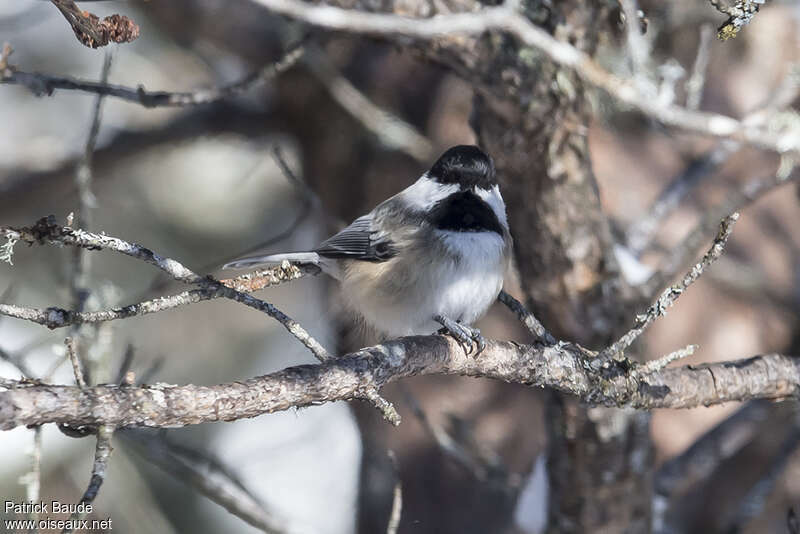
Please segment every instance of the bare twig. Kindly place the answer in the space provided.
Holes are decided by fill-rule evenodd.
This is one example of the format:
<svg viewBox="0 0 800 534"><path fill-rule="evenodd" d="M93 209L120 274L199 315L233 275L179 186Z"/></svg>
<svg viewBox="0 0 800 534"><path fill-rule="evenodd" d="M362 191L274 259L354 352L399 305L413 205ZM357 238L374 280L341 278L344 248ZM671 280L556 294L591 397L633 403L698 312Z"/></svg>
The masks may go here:
<svg viewBox="0 0 800 534"><path fill-rule="evenodd" d="M133 362L134 354L134 348L132 344L128 343L125 350L122 362L117 373L115 383L121 384L125 381L128 376L129 371ZM130 381L130 385L135 382Z"/></svg>
<svg viewBox="0 0 800 534"><path fill-rule="evenodd" d="M254 87L273 78L292 67L303 54L303 45L292 46L277 62L268 65L231 84L207 89L198 89L186 92L147 91L142 87L134 88L67 77L61 77L38 73L21 71L9 65L0 69L0 83L22 84L37 96L50 95L56 90L74 90L118 98L140 104L145 107L179 107L212 103L244 93Z"/></svg>
<svg viewBox="0 0 800 534"><path fill-rule="evenodd" d="M555 337L547 331L540 321L515 298L502 289L498 296L498 300L510 309L525 326L535 338L551 345L557 341Z"/></svg>
<svg viewBox="0 0 800 534"><path fill-rule="evenodd" d="M71 364L72 364L74 376L77 384L81 389L86 389L87 385L81 361L77 354L74 339L70 337L67 337L64 342Z"/></svg>
<svg viewBox="0 0 800 534"><path fill-rule="evenodd" d="M111 441L114 431L114 427L109 425L102 424L98 426L96 435L97 440L95 451L93 467L89 484L79 504L89 504L93 502L96 497L105 478L109 459L113 449L111 445ZM79 508L71 516L66 527L62 530L62 534L72 532L72 527L77 520L83 519L86 515L86 508Z"/></svg>
<svg viewBox="0 0 800 534"><path fill-rule="evenodd" d="M92 161L100 128L104 95L96 95L89 132L82 157L78 164L75 175L75 181L78 194L78 207L74 216L74 224L76 228L88 229L92 227L91 211L96 205L96 199L92 191ZM86 281L90 258L87 250L77 247L74 251L74 270L72 278L73 307L80 310L86 298ZM100 83L107 83L113 57L108 51L105 55L101 74Z"/></svg>
<svg viewBox="0 0 800 534"><path fill-rule="evenodd" d="M33 372L28 366L23 357L21 357L16 353L0 348L0 360L3 360L15 367L24 377L31 378L34 376Z"/></svg>
<svg viewBox="0 0 800 534"><path fill-rule="evenodd" d="M698 346L696 345L689 345L684 348L673 352L657 359L651 360L636 368L635 372L641 375L647 375L661 370L673 362L690 356L697 350Z"/></svg>
<svg viewBox="0 0 800 534"><path fill-rule="evenodd" d="M175 260L161 256L140 245L102 234L89 233L82 230L58 226L52 216L40 220L32 227L15 228L9 227L0 227L0 235L31 243L45 243L57 245L67 245L85 248L92 250L107 249L135 258L155 266L179 281L196 285L219 296L233 300L260 311L276 319L296 338L302 343L321 361L329 357L327 351L298 323L269 303L231 288L210 277L202 277ZM70 316L72 312L55 308L43 310L6 305L0 305L0 314L7 315L38 322L52 328L74 323ZM169 303L159 303L162 307L158 311L186 303L207 300L202 293L188 291L171 297ZM124 308L110 311L112 318L118 318L133 310ZM137 308L137 310L147 313L146 309Z"/></svg>
<svg viewBox="0 0 800 534"><path fill-rule="evenodd" d="M88 135L82 157L77 166L75 174L75 182L78 200L78 206L73 219L76 227L88 230L92 228L92 211L96 206L96 199L92 191L92 161L100 129L104 96L97 95L94 106ZM77 246L73 251L73 267L70 279L70 284L72 299L72 308L79 312L83 311L90 294L88 282L91 256L88 250ZM106 50L100 79L100 83L107 83L112 63L113 54ZM76 353L84 371L86 379L89 382L93 372L86 357L86 351ZM79 347L83 347L88 337L82 333L76 324L71 330L70 336L79 340ZM73 226L71 221L68 225Z"/></svg>
<svg viewBox="0 0 800 534"><path fill-rule="evenodd" d="M735 223L739 219L739 214L735 212L722 220L720 224L718 233L711 247L701 261L694 265L690 271L686 273L681 281L665 290L656 302L652 304L644 314L637 316L635 326L607 348L600 352L597 359L593 364L602 365L608 358L612 358L626 349L659 317L665 315L667 311L688 287L701 276L704 270L720 257L731 234Z"/></svg>
<svg viewBox="0 0 800 534"><path fill-rule="evenodd" d="M73 0L50 0L59 9L72 28L78 40L87 47L96 48L104 46L112 42L119 43L130 42L138 38L140 30L138 25L128 17L116 14L106 17L100 20L98 16L80 9Z"/></svg>
<svg viewBox="0 0 800 534"><path fill-rule="evenodd" d="M185 484L193 488L234 515L251 525L267 533L283 533L288 531L284 520L278 518L276 513L267 509L225 465L215 458L203 453L170 443L164 437L142 429L128 429L120 431L119 435L134 446L134 451Z"/></svg>

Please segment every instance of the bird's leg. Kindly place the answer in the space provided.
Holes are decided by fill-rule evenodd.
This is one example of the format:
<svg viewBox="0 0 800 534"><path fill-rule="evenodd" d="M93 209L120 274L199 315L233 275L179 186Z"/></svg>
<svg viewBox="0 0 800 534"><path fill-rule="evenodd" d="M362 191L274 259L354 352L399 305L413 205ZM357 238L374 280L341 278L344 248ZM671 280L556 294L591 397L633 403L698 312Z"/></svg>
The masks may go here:
<svg viewBox="0 0 800 534"><path fill-rule="evenodd" d="M462 324L442 315L435 315L434 320L443 326L439 333L448 333L454 337L462 346L467 354L472 352L474 344L477 344L477 351L474 356L479 355L485 349L486 345L485 340L478 329Z"/></svg>

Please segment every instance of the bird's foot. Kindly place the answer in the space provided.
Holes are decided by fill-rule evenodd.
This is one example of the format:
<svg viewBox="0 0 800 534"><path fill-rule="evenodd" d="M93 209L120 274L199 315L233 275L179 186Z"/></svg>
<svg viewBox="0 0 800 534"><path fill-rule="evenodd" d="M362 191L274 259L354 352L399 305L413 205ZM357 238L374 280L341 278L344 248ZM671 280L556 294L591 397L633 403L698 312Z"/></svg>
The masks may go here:
<svg viewBox="0 0 800 534"><path fill-rule="evenodd" d="M479 355L486 348L486 342L479 329L468 326L460 323L441 315L437 315L433 319L444 327L440 331L440 333L452 335L459 343L468 355L476 348L475 356Z"/></svg>

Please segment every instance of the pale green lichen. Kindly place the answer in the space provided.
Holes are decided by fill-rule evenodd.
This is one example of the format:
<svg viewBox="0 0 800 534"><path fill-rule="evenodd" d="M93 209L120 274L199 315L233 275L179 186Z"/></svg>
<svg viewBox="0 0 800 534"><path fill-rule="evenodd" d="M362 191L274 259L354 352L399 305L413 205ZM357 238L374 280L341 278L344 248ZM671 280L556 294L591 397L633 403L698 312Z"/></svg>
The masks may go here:
<svg viewBox="0 0 800 534"><path fill-rule="evenodd" d="M6 242L0 248L0 262L5 262L13 266L13 251L14 245L19 241L18 237L9 235Z"/></svg>

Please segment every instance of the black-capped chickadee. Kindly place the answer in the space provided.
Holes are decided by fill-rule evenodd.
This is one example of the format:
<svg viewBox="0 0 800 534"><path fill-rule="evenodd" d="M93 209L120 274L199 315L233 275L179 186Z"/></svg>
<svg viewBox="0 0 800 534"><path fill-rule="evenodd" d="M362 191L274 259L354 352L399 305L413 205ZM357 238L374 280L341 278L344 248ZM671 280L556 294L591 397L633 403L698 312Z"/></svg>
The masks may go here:
<svg viewBox="0 0 800 534"><path fill-rule="evenodd" d="M470 352L476 342L479 353L485 345L479 331L470 325L485 314L500 292L510 259L512 247L504 202L500 194L492 159L477 147L462 145L450 148L414 184L383 202L374 209L322 243L314 251L249 257L226 264L224 268L246 268L285 261L300 264L313 264L340 281L345 303L362 317L366 324L390 338L408 335L432 333L440 324Z"/></svg>

